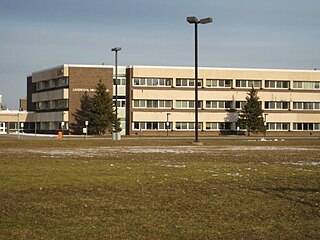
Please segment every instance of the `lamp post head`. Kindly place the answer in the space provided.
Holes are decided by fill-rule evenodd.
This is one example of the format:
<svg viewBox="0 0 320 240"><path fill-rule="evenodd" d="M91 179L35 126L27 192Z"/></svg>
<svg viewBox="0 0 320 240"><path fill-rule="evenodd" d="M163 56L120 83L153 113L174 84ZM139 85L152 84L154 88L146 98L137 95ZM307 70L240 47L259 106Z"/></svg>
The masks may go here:
<svg viewBox="0 0 320 240"><path fill-rule="evenodd" d="M121 47L115 47L111 49L111 51L115 51L116 52L121 51Z"/></svg>
<svg viewBox="0 0 320 240"><path fill-rule="evenodd" d="M197 24L199 21L197 17L193 16L189 16L188 18L187 16L187 22L191 24Z"/></svg>
<svg viewBox="0 0 320 240"><path fill-rule="evenodd" d="M201 19L200 19L199 23L203 24L212 23L213 21L214 20L210 17L205 18Z"/></svg>
<svg viewBox="0 0 320 240"><path fill-rule="evenodd" d="M198 20L198 18L194 16L190 16L188 17L187 18L187 22L191 24L200 24L198 23L203 24L212 23L213 21L214 20L210 17L205 18Z"/></svg>

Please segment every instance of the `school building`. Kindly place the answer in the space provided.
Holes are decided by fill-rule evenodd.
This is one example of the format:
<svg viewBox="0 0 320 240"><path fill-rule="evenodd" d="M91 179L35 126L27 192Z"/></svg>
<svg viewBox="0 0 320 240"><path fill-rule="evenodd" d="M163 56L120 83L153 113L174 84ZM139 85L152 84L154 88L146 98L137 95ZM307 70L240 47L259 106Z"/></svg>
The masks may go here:
<svg viewBox="0 0 320 240"><path fill-rule="evenodd" d="M211 136L225 134L239 134L236 124L240 110L245 103L248 90L253 86L258 92L264 113L264 118L267 129L267 134L278 135L320 135L320 71L316 70L243 69L235 68L200 68L198 73L199 79L198 84L199 136ZM118 91L118 115L121 120L122 134L131 135L153 135L166 136L193 135L195 127L195 90L194 67L125 66L119 66L118 71L118 79L117 83ZM11 119L2 117L2 110L0 114L1 130L8 132L13 126L13 122L24 122L29 131L40 133L56 133L62 130L68 134L81 134L84 123L78 122L77 114L81 106L81 98L87 93L90 97L94 92L95 86L99 80L103 81L115 99L115 91L114 66L102 65L87 65L66 64L59 66L34 72L27 78L27 111L11 113Z"/></svg>

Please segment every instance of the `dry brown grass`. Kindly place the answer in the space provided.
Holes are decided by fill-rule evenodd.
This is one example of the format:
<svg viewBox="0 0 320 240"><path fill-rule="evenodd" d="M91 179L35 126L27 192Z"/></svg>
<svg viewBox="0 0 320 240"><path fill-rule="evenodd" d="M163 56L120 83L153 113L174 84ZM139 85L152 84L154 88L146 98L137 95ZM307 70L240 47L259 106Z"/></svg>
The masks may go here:
<svg viewBox="0 0 320 240"><path fill-rule="evenodd" d="M0 139L0 239L7 239L318 239L319 234L320 174L320 158L319 141L250 142L246 141L206 141L203 146L194 146L188 141L134 140L114 141L52 141Z"/></svg>

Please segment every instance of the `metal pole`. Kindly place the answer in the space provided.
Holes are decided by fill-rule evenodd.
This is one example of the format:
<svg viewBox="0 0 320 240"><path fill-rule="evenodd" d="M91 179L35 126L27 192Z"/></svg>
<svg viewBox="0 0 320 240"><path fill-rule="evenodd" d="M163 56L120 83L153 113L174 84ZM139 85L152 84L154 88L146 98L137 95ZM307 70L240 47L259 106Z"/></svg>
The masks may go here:
<svg viewBox="0 0 320 240"><path fill-rule="evenodd" d="M115 130L117 134L118 132L118 109L117 105L118 95L118 91L117 76L117 57L118 51L115 51L115 73L116 77L114 78L116 78L115 85L116 99L115 103L116 101L115 106L116 110L115 117Z"/></svg>
<svg viewBox="0 0 320 240"><path fill-rule="evenodd" d="M20 140L20 125L19 112L18 113L17 117L18 115L18 137Z"/></svg>
<svg viewBox="0 0 320 240"><path fill-rule="evenodd" d="M267 118L268 114L266 112L265 114L265 128L264 135L266 138L267 124Z"/></svg>
<svg viewBox="0 0 320 240"><path fill-rule="evenodd" d="M189 16L191 17L187 17L187 22L191 24L195 24L195 142L197 142L199 141L198 136L198 124L199 126L198 117L198 24L205 24L210 23L214 20L210 17L209 17L198 20L198 18L194 16Z"/></svg>
<svg viewBox="0 0 320 240"><path fill-rule="evenodd" d="M195 23L195 142L197 142L199 141L198 136L198 23Z"/></svg>
<svg viewBox="0 0 320 240"><path fill-rule="evenodd" d="M169 117L170 113L167 113L167 121L166 126L167 132L167 136L168 138L169 124Z"/></svg>

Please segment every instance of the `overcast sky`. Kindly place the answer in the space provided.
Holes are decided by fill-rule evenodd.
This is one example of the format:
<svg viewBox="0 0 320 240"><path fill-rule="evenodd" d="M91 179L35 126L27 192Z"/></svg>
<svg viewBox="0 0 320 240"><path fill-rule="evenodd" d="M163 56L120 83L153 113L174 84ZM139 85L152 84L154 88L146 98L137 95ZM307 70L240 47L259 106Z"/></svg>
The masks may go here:
<svg viewBox="0 0 320 240"><path fill-rule="evenodd" d="M186 22L186 17L194 15L200 18L209 16L214 18L214 24L199 25L199 65L210 67L282 68L289 69L320 69L320 0L314 0L159 0L11 0L0 0L0 93L3 97L3 103L12 109L18 107L18 99L26 96L26 76L35 71L67 63L84 64L114 64L114 54L109 50L113 47L121 45L122 49L119 55L119 65L127 65L194 66L194 27Z"/></svg>

